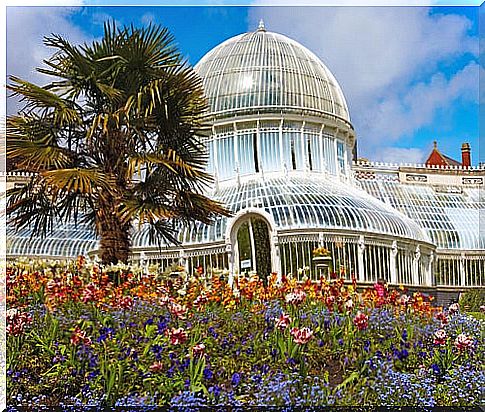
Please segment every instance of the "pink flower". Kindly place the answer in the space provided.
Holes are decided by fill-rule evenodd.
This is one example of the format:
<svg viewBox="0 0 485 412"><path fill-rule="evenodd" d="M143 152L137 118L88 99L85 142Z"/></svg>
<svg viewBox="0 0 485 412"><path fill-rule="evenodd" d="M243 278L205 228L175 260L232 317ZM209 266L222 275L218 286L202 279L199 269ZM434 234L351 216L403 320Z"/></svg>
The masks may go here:
<svg viewBox="0 0 485 412"><path fill-rule="evenodd" d="M368 326L368 316L360 311L359 310L353 320L354 325L360 330L366 329Z"/></svg>
<svg viewBox="0 0 485 412"><path fill-rule="evenodd" d="M301 329L295 327L291 329L290 334L293 336L295 343L300 344L305 344L312 338L313 334L313 333L309 328L305 327Z"/></svg>
<svg viewBox="0 0 485 412"><path fill-rule="evenodd" d="M346 301L344 305L347 310L350 311L351 311L354 305L353 301L354 300L350 299Z"/></svg>
<svg viewBox="0 0 485 412"><path fill-rule="evenodd" d="M438 330L434 333L434 344L437 345L445 345L447 336L446 331L442 329Z"/></svg>
<svg viewBox="0 0 485 412"><path fill-rule="evenodd" d="M459 303L454 303L449 306L448 310L450 314L454 314L460 311L460 307Z"/></svg>
<svg viewBox="0 0 485 412"><path fill-rule="evenodd" d="M87 285L83 291L81 298L81 300L85 303L96 301L97 297L97 290L96 286L92 283L91 283Z"/></svg>
<svg viewBox="0 0 485 412"><path fill-rule="evenodd" d="M172 328L169 333L170 343L174 345L182 344L187 341L188 336L186 332L181 328L176 329Z"/></svg>
<svg viewBox="0 0 485 412"><path fill-rule="evenodd" d="M163 364L160 362L154 362L149 368L151 372L157 373L163 370Z"/></svg>
<svg viewBox="0 0 485 412"><path fill-rule="evenodd" d="M483 313L485 313L485 305L481 305L483 306L480 306L480 311Z"/></svg>
<svg viewBox="0 0 485 412"><path fill-rule="evenodd" d="M200 356L204 354L205 350L205 345L202 343L200 343L196 345L192 348L192 351L194 355L198 355Z"/></svg>
<svg viewBox="0 0 485 412"><path fill-rule="evenodd" d="M458 335L454 342L456 348L461 351L469 349L471 349L473 345L473 339L467 335L463 333L459 335Z"/></svg>
<svg viewBox="0 0 485 412"><path fill-rule="evenodd" d="M376 290L378 297L384 297L386 292L385 289L384 285L380 283L376 283L375 285L374 283L374 289Z"/></svg>
<svg viewBox="0 0 485 412"><path fill-rule="evenodd" d="M282 313L279 318L275 318L275 327L279 329L280 330L284 330L291 322L291 320L290 316L283 313Z"/></svg>
<svg viewBox="0 0 485 412"><path fill-rule="evenodd" d="M77 325L71 336L70 341L72 345L76 346L81 343L84 345L88 346L92 343L90 338L86 336L86 332L81 330Z"/></svg>
<svg viewBox="0 0 485 412"><path fill-rule="evenodd" d="M183 305L178 304L176 303L172 303L169 308L170 312L175 316L180 319L185 319L185 316L187 312L187 308Z"/></svg>
<svg viewBox="0 0 485 412"><path fill-rule="evenodd" d="M6 314L6 318L7 324L6 329L7 333L14 336L18 336L22 334L26 325L32 321L31 317L26 313L14 308L7 310Z"/></svg>
<svg viewBox="0 0 485 412"><path fill-rule="evenodd" d="M297 305L303 303L306 297L306 293L301 290L297 290L293 292L286 295L285 298L286 302L290 304L293 304Z"/></svg>

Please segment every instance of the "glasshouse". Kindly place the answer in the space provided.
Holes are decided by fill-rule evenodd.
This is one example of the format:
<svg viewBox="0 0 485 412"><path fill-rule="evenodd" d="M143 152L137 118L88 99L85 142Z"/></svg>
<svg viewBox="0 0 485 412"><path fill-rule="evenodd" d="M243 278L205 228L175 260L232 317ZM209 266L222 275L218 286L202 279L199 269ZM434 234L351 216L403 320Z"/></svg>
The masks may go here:
<svg viewBox="0 0 485 412"><path fill-rule="evenodd" d="M147 228L133 229L132 259L147 264L158 263L163 270L175 263L185 266L189 273L198 267L227 270L229 278L246 271L254 271L264 277L272 273L317 279L331 271L364 284L382 279L391 284L431 286L485 286L485 235L479 212L483 203L483 170L464 163L459 165L394 165L357 161L356 137L344 95L336 79L318 57L303 46L283 35L267 31L262 22L257 30L230 38L207 53L194 68L202 79L210 110L207 115L213 131L206 141L209 158L207 167L215 182L207 195L223 203L234 213L231 218L219 217L213 225L198 224L179 228L180 246L150 244ZM45 239L31 239L28 230L17 231L12 227L8 228L7 256L72 257L82 253L96 259L98 241L93 232L84 224L72 223L57 226ZM21 180L22 175L9 176Z"/></svg>

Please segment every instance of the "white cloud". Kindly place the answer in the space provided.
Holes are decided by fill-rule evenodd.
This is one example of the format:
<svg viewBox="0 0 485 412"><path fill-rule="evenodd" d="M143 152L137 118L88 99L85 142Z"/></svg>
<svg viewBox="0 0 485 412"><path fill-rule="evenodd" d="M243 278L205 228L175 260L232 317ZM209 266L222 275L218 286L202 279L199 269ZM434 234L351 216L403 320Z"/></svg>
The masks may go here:
<svg viewBox="0 0 485 412"><path fill-rule="evenodd" d="M396 140L432 122L437 110L451 105L454 99L466 98L475 100L478 88L478 65L471 63L448 79L441 74L435 74L440 64L450 64L457 58L468 54L473 60L478 54L478 38L468 35L472 22L462 15L450 14L430 14L430 8L366 7L255 7L250 10L250 30L255 29L260 18L264 19L267 30L282 33L298 41L317 54L333 73L341 85L348 102L352 119L360 142L359 148L371 154L381 141Z"/></svg>
<svg viewBox="0 0 485 412"><path fill-rule="evenodd" d="M51 56L55 50L47 48L43 43L43 38L53 33L61 35L73 43L78 44L87 41L87 36L70 21L71 14L75 12L76 8L32 7L12 7L7 9L7 75L13 75L41 85L49 81L48 77L36 71L37 67L43 66L43 60ZM11 113L16 110L17 106L13 99L9 99L8 112Z"/></svg>
<svg viewBox="0 0 485 412"><path fill-rule="evenodd" d="M421 82L415 85L402 95L389 96L383 100L372 105L370 115L361 125L365 130L367 141L371 146L377 146L382 140L391 141L396 141L402 136L411 134L420 128L431 124L438 109L445 109L449 107L450 103L462 99L478 103L478 82L479 68L478 64L472 62L448 80L440 73L433 75L428 83Z"/></svg>
<svg viewBox="0 0 485 412"><path fill-rule="evenodd" d="M149 12L142 15L141 20L142 24L147 25L148 25L151 23L156 23L156 18L154 14Z"/></svg>
<svg viewBox="0 0 485 412"><path fill-rule="evenodd" d="M401 163L421 164L425 162L427 155L430 153L425 153L422 149L418 148L410 148L388 147L384 147L377 150L370 160L379 161L391 163Z"/></svg>

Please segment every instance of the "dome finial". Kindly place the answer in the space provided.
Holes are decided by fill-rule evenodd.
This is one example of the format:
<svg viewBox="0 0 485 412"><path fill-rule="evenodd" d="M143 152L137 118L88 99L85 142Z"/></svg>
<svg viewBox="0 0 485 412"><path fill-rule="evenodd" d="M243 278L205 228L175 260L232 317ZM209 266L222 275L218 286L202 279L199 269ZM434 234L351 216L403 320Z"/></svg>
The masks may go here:
<svg viewBox="0 0 485 412"><path fill-rule="evenodd" d="M261 19L258 26L258 30L256 31L266 31L263 19Z"/></svg>

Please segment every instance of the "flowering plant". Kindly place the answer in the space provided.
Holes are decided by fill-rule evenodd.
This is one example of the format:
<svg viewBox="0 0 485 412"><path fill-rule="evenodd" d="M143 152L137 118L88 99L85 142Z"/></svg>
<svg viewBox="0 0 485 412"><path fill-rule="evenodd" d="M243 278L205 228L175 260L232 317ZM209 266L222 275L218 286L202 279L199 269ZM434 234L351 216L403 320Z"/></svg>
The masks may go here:
<svg viewBox="0 0 485 412"><path fill-rule="evenodd" d="M312 251L313 256L316 257L327 257L331 255L331 252L327 249L323 247L318 247Z"/></svg>
<svg viewBox="0 0 485 412"><path fill-rule="evenodd" d="M175 405L188 408L226 404L238 407L288 405L303 409L310 405L353 405L357 403L381 405L474 405L481 401L481 388L485 385L482 322L459 311L452 315L446 310L440 315L427 296L419 292L405 295L391 288L370 287L358 293L355 282L349 285L342 279L298 282L295 278L283 277L279 282L275 273L264 282L255 274L234 278L234 290L219 271L203 270L207 277L194 276L184 281L184 294L179 294L179 284L169 277L163 279L149 273L120 271L116 281L97 266L79 260L66 266L39 265L20 266L19 262L7 269L7 362L8 406L66 404L80 410L84 404L121 406L136 405L157 407Z"/></svg>

